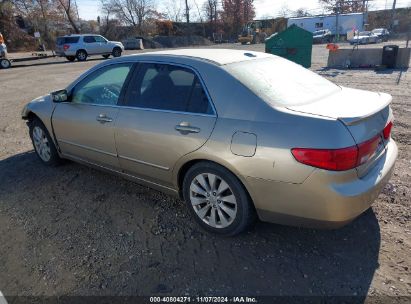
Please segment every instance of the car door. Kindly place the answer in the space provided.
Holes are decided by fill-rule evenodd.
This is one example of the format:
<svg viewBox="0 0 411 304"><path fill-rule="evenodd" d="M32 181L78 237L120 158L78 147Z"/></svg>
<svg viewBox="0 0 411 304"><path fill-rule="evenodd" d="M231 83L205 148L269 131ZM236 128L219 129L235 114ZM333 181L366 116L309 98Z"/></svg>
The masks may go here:
<svg viewBox="0 0 411 304"><path fill-rule="evenodd" d="M133 66L131 62L111 65L98 69L87 76L77 84L73 88L69 94L69 101L57 104L52 117L53 129L59 146L63 155L106 167L112 169L118 169L119 165L117 155L114 137L114 128L118 110L117 104L122 94L124 85Z"/></svg>
<svg viewBox="0 0 411 304"><path fill-rule="evenodd" d="M109 53L113 52L112 51L112 47L110 43L103 37L98 35L97 35L95 36L94 37L95 41L99 44L98 50L100 54Z"/></svg>
<svg viewBox="0 0 411 304"><path fill-rule="evenodd" d="M120 165L126 173L166 186L172 186L171 181L173 167L179 158L201 147L210 136L216 121L216 113L206 90L199 76L190 68L174 65L151 63L142 63L130 81L124 101L124 105L120 108L116 125L115 135Z"/></svg>
<svg viewBox="0 0 411 304"><path fill-rule="evenodd" d="M95 40L95 37L90 35L91 36L84 36L83 38L84 46L86 50L86 51L89 55L98 54L100 53L100 43Z"/></svg>

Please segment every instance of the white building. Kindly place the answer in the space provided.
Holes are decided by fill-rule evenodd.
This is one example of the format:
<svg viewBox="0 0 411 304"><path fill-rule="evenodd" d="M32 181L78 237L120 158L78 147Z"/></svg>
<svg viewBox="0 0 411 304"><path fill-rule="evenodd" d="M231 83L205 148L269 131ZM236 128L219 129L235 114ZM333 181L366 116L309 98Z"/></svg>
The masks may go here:
<svg viewBox="0 0 411 304"><path fill-rule="evenodd" d="M336 15L325 15L323 16L302 17L294 18L289 18L287 23L287 27L288 27L294 24L308 31L313 32L318 30L327 29L331 31L335 36L336 32ZM364 23L364 17L363 13L351 13L349 14L340 14L338 17L338 27L340 35L344 35L348 32L354 30L352 29L362 31Z"/></svg>

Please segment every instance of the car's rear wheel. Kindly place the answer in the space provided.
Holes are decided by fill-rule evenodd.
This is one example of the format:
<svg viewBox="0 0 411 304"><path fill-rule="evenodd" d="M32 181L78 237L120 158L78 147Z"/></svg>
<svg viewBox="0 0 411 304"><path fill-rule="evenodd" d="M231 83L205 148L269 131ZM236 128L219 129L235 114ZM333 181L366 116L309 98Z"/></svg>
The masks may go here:
<svg viewBox="0 0 411 304"><path fill-rule="evenodd" d="M250 198L244 187L237 177L225 168L210 162L200 162L189 169L184 178L183 185L183 195L188 207L196 221L206 230L215 233L223 235L234 235L244 231L255 221L255 210Z"/></svg>
<svg viewBox="0 0 411 304"><path fill-rule="evenodd" d="M85 61L87 59L88 55L86 51L84 50L79 50L78 52L77 50L76 57L78 61Z"/></svg>
<svg viewBox="0 0 411 304"><path fill-rule="evenodd" d="M66 56L66 59L71 62L72 62L77 58L74 56Z"/></svg>
<svg viewBox="0 0 411 304"><path fill-rule="evenodd" d="M7 59L4 58L0 60L0 64L1 68L6 69L10 68L11 64L11 62Z"/></svg>
<svg viewBox="0 0 411 304"><path fill-rule="evenodd" d="M39 119L35 118L30 122L29 127L29 131L30 137L32 141L35 152L39 159L45 164L51 166L55 166L61 163L62 161L58 154L57 150L52 139L49 134L46 127L44 125Z"/></svg>
<svg viewBox="0 0 411 304"><path fill-rule="evenodd" d="M112 52L113 57L120 57L122 53L122 51L120 47L115 47Z"/></svg>
<svg viewBox="0 0 411 304"><path fill-rule="evenodd" d="M103 58L108 59L110 56L110 54L109 54L102 55Z"/></svg>

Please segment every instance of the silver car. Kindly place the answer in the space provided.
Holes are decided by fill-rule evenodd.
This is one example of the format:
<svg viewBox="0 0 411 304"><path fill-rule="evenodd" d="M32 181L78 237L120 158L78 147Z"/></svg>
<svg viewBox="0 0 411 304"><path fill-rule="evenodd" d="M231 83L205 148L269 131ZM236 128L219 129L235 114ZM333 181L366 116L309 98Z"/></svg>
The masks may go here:
<svg viewBox="0 0 411 304"><path fill-rule="evenodd" d="M99 168L184 199L195 220L207 230L226 235L233 235L246 229L257 217L264 221L293 225L339 227L351 221L369 208L391 176L397 155L397 146L390 136L393 118L390 106L391 95L341 87L294 63L269 54L248 51L191 49L150 53L128 56L101 63L85 73L65 89L37 98L25 106L21 116L27 121L34 148L40 160L48 165L57 165L64 158Z"/></svg>
<svg viewBox="0 0 411 304"><path fill-rule="evenodd" d="M378 43L382 42L382 38L381 38L372 32L368 31L364 31L362 32L357 33L359 34L354 35L354 37L349 41L351 45L356 44L363 44Z"/></svg>
<svg viewBox="0 0 411 304"><path fill-rule="evenodd" d="M97 55L101 55L105 58L107 58L111 55L114 57L120 57L125 48L121 42L114 41L110 41L100 35L92 34L85 34L83 35L69 35L56 38L56 44L55 51L57 56L64 57L69 61L73 61L76 59L79 61L85 61L88 56Z"/></svg>

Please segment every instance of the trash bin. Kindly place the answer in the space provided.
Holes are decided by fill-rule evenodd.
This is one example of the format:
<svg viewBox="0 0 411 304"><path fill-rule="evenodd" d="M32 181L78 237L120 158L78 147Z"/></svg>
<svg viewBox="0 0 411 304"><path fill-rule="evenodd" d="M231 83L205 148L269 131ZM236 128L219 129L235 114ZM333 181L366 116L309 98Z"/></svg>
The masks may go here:
<svg viewBox="0 0 411 304"><path fill-rule="evenodd" d="M395 68L396 64L397 54L398 56L399 46L397 45L387 45L383 47L382 58L382 65L387 67L388 68Z"/></svg>
<svg viewBox="0 0 411 304"><path fill-rule="evenodd" d="M312 46L313 42L313 37L312 33L301 28L295 25L291 25L289 28L266 39L265 46L265 52L280 56L297 63L307 68L311 67Z"/></svg>

